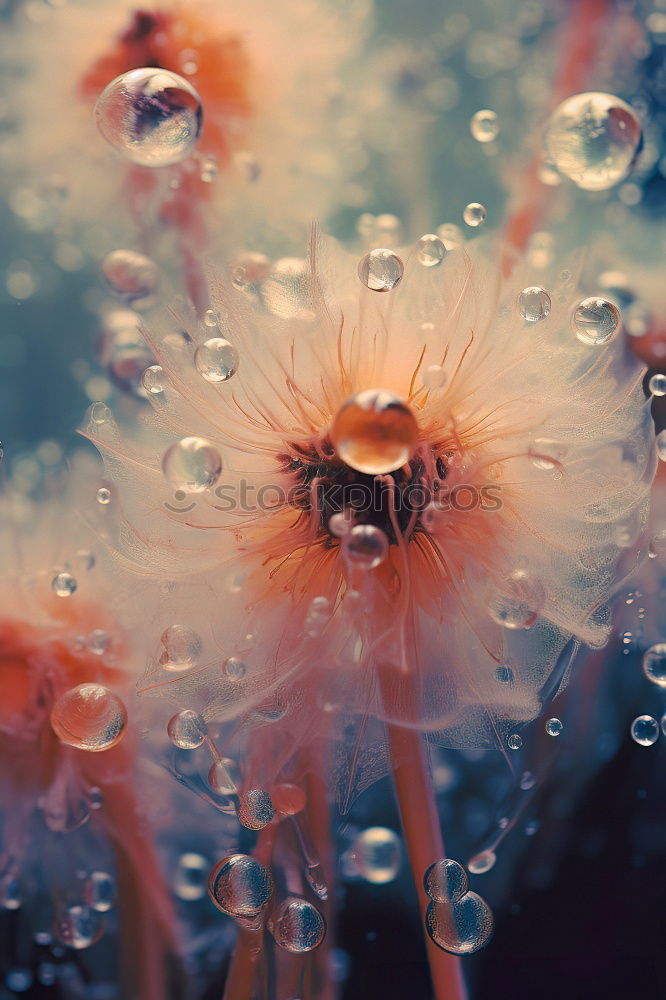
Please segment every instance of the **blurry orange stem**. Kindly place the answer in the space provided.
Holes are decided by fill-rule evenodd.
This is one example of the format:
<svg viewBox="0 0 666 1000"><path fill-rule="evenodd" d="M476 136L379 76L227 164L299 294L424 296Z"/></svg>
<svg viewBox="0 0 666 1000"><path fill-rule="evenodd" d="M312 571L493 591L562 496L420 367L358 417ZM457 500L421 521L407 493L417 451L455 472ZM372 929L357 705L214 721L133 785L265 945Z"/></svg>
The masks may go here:
<svg viewBox="0 0 666 1000"><path fill-rule="evenodd" d="M610 0L571 0L569 16L565 24L559 51L559 62L552 90L551 108L555 107L566 97L585 88L590 69L594 64L600 41L606 37L602 22L612 8ZM505 242L510 247L520 252L524 251L530 237L542 222L546 212L552 189L541 183L539 173L543 160L539 151L533 158L526 172L520 176L520 185L516 191L513 204L510 208L504 231ZM508 256L504 261L505 273L510 272L511 265Z"/></svg>
<svg viewBox="0 0 666 1000"><path fill-rule="evenodd" d="M422 918L425 922L425 912L429 901L423 887L423 877L428 867L437 860L446 856L422 738L417 731L389 723L387 727L390 753L393 769L393 778L407 850L418 894ZM438 948L426 934L426 946L435 1000L467 1000L460 959Z"/></svg>

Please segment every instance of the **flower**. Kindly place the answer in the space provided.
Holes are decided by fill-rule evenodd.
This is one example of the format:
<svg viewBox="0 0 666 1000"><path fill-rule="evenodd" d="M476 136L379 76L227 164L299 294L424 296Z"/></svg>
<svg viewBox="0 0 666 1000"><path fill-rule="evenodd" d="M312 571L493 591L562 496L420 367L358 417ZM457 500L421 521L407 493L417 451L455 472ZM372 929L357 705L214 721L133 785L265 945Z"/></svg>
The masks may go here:
<svg viewBox="0 0 666 1000"><path fill-rule="evenodd" d="M571 267L546 289L538 286L527 265L518 262L510 279L502 278L498 245L481 242L434 257L413 250L376 252L360 261L314 234L307 278L263 299L221 277L212 286L214 309L203 322L179 307L146 335L160 367L151 373L153 411L132 438L109 419L83 428L102 454L122 510L115 545L140 573L171 584L174 593L154 619L163 629L171 615L202 637L197 662L174 675L158 648L139 690L163 695L216 721L279 717L291 747L335 732L341 718L380 719L425 731L450 746L490 745L533 717L564 682L578 643L603 646L609 631L606 605L618 573L618 530L629 523L642 531L655 464L652 425L638 367L604 331L604 344L583 325ZM230 375L219 359L230 346L237 360Z"/></svg>

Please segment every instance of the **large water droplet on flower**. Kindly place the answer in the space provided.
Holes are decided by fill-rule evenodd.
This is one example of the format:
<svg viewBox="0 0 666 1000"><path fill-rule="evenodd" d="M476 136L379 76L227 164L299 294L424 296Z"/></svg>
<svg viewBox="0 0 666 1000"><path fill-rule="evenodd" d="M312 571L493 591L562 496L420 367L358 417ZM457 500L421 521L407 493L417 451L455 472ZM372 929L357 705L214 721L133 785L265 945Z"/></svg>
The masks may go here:
<svg viewBox="0 0 666 1000"><path fill-rule="evenodd" d="M666 643L658 643L649 648L645 653L643 657L643 670L647 678L659 687L666 688Z"/></svg>
<svg viewBox="0 0 666 1000"><path fill-rule="evenodd" d="M493 933L493 917L489 905L475 892L468 892L461 900L450 905L431 901L426 912L426 928L431 939L439 947L454 954L465 955L474 953L487 943Z"/></svg>
<svg viewBox="0 0 666 1000"><path fill-rule="evenodd" d="M222 471L222 461L220 455L211 443L201 437L185 437L169 447L164 454L162 461L162 472L172 488L190 493L202 492L214 485Z"/></svg>
<svg viewBox="0 0 666 1000"><path fill-rule="evenodd" d="M526 321L534 323L544 319L550 314L551 308L551 300L547 291L543 288L539 286L529 286L522 290L518 297L518 306L520 314Z"/></svg>
<svg viewBox="0 0 666 1000"><path fill-rule="evenodd" d="M213 383L220 383L228 380L238 371L239 359L238 352L234 346L223 337L215 337L208 340L197 348L194 357L195 366L200 375L207 381Z"/></svg>
<svg viewBox="0 0 666 1000"><path fill-rule="evenodd" d="M392 250L385 248L377 248L364 255L358 266L358 277L367 288L379 292L388 292L395 288L403 278L404 266L401 260Z"/></svg>
<svg viewBox="0 0 666 1000"><path fill-rule="evenodd" d="M161 639L163 650L161 661L166 669L177 671L190 668L198 657L201 650L201 640L197 633L188 626L175 624L168 627L163 633Z"/></svg>
<svg viewBox="0 0 666 1000"><path fill-rule="evenodd" d="M367 882L378 885L388 884L396 878L400 869L402 854L400 839L394 831L383 827L370 827L360 832L354 839L348 853L349 860L353 865L353 870Z"/></svg>
<svg viewBox="0 0 666 1000"><path fill-rule="evenodd" d="M388 554L388 540L384 532L379 528L370 524L354 525L348 534L342 539L342 551L350 566L363 570L373 570L382 563Z"/></svg>
<svg viewBox="0 0 666 1000"><path fill-rule="evenodd" d="M303 954L314 950L322 943L326 932L326 924L320 911L310 902L297 897L289 897L279 908L276 914L271 917L268 927L279 947L294 954Z"/></svg>
<svg viewBox="0 0 666 1000"><path fill-rule="evenodd" d="M415 452L418 442L418 426L412 411L399 397L385 390L366 390L350 398L340 409L335 418L331 432L331 439L338 455L346 464L357 471L371 475L390 473L407 464Z"/></svg>
<svg viewBox="0 0 666 1000"><path fill-rule="evenodd" d="M107 688L102 685L93 683L83 683L67 691L56 700L52 710L50 719L52 728L60 741L65 744L83 750L97 752L109 749L117 744L123 736L127 722L127 712L121 700Z"/></svg>
<svg viewBox="0 0 666 1000"><path fill-rule="evenodd" d="M195 749L202 745L207 735L207 727L203 718L196 711L185 709L175 714L168 722L167 729L171 742L180 749Z"/></svg>
<svg viewBox="0 0 666 1000"><path fill-rule="evenodd" d="M130 250L119 249L111 252L106 256L102 265L102 272L109 286L117 295L129 301L145 298L153 294L157 289L160 278L159 268L150 258L140 253Z"/></svg>
<svg viewBox="0 0 666 1000"><path fill-rule="evenodd" d="M547 155L561 173L568 177L580 188L591 191L606 190L621 181L628 173L633 163L641 142L641 127L633 108L618 98L607 93L589 92L572 96L561 103L549 119L545 134L545 144Z"/></svg>
<svg viewBox="0 0 666 1000"><path fill-rule="evenodd" d="M228 915L236 917L253 917L260 913L272 895L273 889L273 879L270 870L252 857L241 854L233 854L218 862L210 873L208 887L211 899L220 910Z"/></svg>
<svg viewBox="0 0 666 1000"><path fill-rule="evenodd" d="M424 889L429 898L435 902L444 903L454 903L460 900L468 891L469 886L467 875L463 867L453 859L443 858L433 863L427 870L424 877Z"/></svg>
<svg viewBox="0 0 666 1000"><path fill-rule="evenodd" d="M431 268L437 266L442 263L446 255L447 251L443 241L437 235L431 234L426 234L419 239L417 245L417 256L420 263L425 267Z"/></svg>
<svg viewBox="0 0 666 1000"><path fill-rule="evenodd" d="M136 164L147 167L163 167L181 162L190 155L200 135L202 124L202 102L196 90L183 78L171 71L149 67L132 70L119 76L108 84L97 100L95 112L98 127L103 137L127 159Z"/></svg>
<svg viewBox="0 0 666 1000"><path fill-rule="evenodd" d="M608 344L617 333L621 324L621 318L619 310L610 300L600 297L590 297L581 301L575 310L572 319L572 326L577 337L583 344L596 346Z"/></svg>

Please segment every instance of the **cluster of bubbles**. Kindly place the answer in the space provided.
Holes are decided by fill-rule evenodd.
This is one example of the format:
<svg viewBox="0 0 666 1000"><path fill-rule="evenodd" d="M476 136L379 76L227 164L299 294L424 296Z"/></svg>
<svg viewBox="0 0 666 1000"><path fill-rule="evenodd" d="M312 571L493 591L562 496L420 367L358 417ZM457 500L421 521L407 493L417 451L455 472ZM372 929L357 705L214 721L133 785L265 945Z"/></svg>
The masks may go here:
<svg viewBox="0 0 666 1000"><path fill-rule="evenodd" d="M430 901L427 908L425 921L428 935L437 946L448 952L459 955L469 955L484 947L492 936L494 924L492 912L486 901L477 893L470 891L466 872L459 863L447 857L433 863L424 874L424 889Z"/></svg>

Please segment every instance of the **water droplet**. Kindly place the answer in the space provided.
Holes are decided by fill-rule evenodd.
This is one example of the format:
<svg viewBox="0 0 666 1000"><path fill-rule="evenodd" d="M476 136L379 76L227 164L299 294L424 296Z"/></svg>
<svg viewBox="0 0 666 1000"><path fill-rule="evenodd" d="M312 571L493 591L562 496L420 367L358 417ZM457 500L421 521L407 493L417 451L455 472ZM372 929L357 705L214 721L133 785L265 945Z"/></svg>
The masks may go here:
<svg viewBox="0 0 666 1000"><path fill-rule="evenodd" d="M420 263L425 267L431 268L440 265L446 256L447 250L442 240L436 235L430 234L426 234L419 239L417 245L417 256Z"/></svg>
<svg viewBox="0 0 666 1000"><path fill-rule="evenodd" d="M633 720L631 727L631 735L635 742L643 746L651 746L657 741L659 734L659 725L653 717L648 715L642 715Z"/></svg>
<svg viewBox="0 0 666 1000"><path fill-rule="evenodd" d="M97 502L102 505L106 505L110 503L111 499L111 492L107 487L102 487L98 489L96 496Z"/></svg>
<svg viewBox="0 0 666 1000"><path fill-rule="evenodd" d="M497 114L493 110L484 109L476 112L472 117L470 123L470 130L472 135L478 142L483 143L491 142L497 138L500 128Z"/></svg>
<svg viewBox="0 0 666 1000"><path fill-rule="evenodd" d="M271 798L268 792L262 789L254 788L244 793L240 796L238 808L238 817L241 825L250 830L261 830L273 820L274 810Z"/></svg>
<svg viewBox="0 0 666 1000"><path fill-rule="evenodd" d="M463 218L465 223L472 228L477 228L486 221L487 215L486 207L479 203L470 203L464 207Z"/></svg>
<svg viewBox="0 0 666 1000"><path fill-rule="evenodd" d="M507 739L507 743L508 747L512 750L518 750L522 747L523 743L522 737L517 734L511 734Z"/></svg>
<svg viewBox="0 0 666 1000"><path fill-rule="evenodd" d="M98 128L105 139L127 159L136 164L147 167L162 167L179 163L190 155L200 135L202 124L202 102L196 90L181 75L162 69L149 67L132 70L119 76L108 84L97 100L95 111Z"/></svg>
<svg viewBox="0 0 666 1000"><path fill-rule="evenodd" d="M182 490L187 493L197 493L202 492L214 485L222 470L222 460L214 446L208 441L202 438L193 436L184 438L169 447L162 457L162 471L166 479L173 488Z"/></svg>
<svg viewBox="0 0 666 1000"><path fill-rule="evenodd" d="M370 475L386 474L397 470L409 462L418 444L418 426L411 410L400 398L385 390L366 390L350 398L340 409L335 418L331 433L332 442L339 457L351 468Z"/></svg>
<svg viewBox="0 0 666 1000"><path fill-rule="evenodd" d="M661 397L666 395L666 374L658 373L652 375L649 381L648 386L650 393L655 396Z"/></svg>
<svg viewBox="0 0 666 1000"><path fill-rule="evenodd" d="M387 292L393 290L403 278L404 266L400 258L392 250L385 248L378 248L372 250L361 259L358 266L358 276L362 283L369 289L379 292Z"/></svg>
<svg viewBox="0 0 666 1000"><path fill-rule="evenodd" d="M181 900L185 902L193 902L203 899L207 893L208 881L209 863L205 857L197 853L187 852L180 856L176 865L172 882L174 894Z"/></svg>
<svg viewBox="0 0 666 1000"><path fill-rule="evenodd" d="M551 310L551 299L547 291L542 286L530 286L523 289L518 296L518 306L520 314L526 321L533 323L540 321L548 317Z"/></svg>
<svg viewBox="0 0 666 1000"><path fill-rule="evenodd" d="M644 673L649 680L659 687L666 688L666 643L659 643L650 647L644 654L642 664Z"/></svg>
<svg viewBox="0 0 666 1000"><path fill-rule="evenodd" d="M152 259L136 251L120 249L110 252L105 258L102 265L102 272L110 288L118 295L126 300L131 301L148 297L156 291L159 284L160 276L159 268Z"/></svg>
<svg viewBox="0 0 666 1000"><path fill-rule="evenodd" d="M103 933L103 925L99 914L88 905L75 903L64 907L56 916L54 924L54 932L59 941L67 947L78 950L87 948L99 941Z"/></svg>
<svg viewBox="0 0 666 1000"><path fill-rule="evenodd" d="M566 455L568 450L567 446L555 440L544 438L535 438L530 444L528 451L529 457L536 468L545 471L551 471L558 468L562 463Z"/></svg>
<svg viewBox="0 0 666 1000"><path fill-rule="evenodd" d="M68 597L75 593L78 585L76 578L67 572L63 571L55 575L51 583L51 589L58 597Z"/></svg>
<svg viewBox="0 0 666 1000"><path fill-rule="evenodd" d="M560 719L553 717L547 721L545 726L547 734L551 736L558 736L562 733L563 729L563 725Z"/></svg>
<svg viewBox="0 0 666 1000"><path fill-rule="evenodd" d="M226 914L235 917L256 917L269 900L273 891L273 879L270 869L263 865L254 858L244 854L232 854L218 862L213 868L209 876L208 889L212 900L219 909Z"/></svg>
<svg viewBox="0 0 666 1000"><path fill-rule="evenodd" d="M490 616L498 624L510 630L531 628L546 602L542 584L526 570L514 570L509 575L491 601L489 607Z"/></svg>
<svg viewBox="0 0 666 1000"><path fill-rule="evenodd" d="M156 364L147 367L143 373L141 381L144 389L149 395L160 395L164 390L165 380L165 374L162 366Z"/></svg>
<svg viewBox="0 0 666 1000"><path fill-rule="evenodd" d="M491 850L484 850L473 856L469 861L467 866L469 871L473 874L482 874L487 872L493 868L496 862L496 854Z"/></svg>
<svg viewBox="0 0 666 1000"><path fill-rule="evenodd" d="M64 744L83 750L94 752L105 751L116 745L124 735L127 723L127 711L122 701L105 686L93 683L83 683L60 695L53 706L50 719L52 728L60 741Z"/></svg>
<svg viewBox="0 0 666 1000"><path fill-rule="evenodd" d="M489 941L493 931L493 917L489 905L475 892L468 892L461 900L451 905L442 903L430 902L426 914L426 926L429 936L436 945L444 950L454 954L465 955L472 954L481 948Z"/></svg>
<svg viewBox="0 0 666 1000"><path fill-rule="evenodd" d="M229 680L233 682L242 680L246 675L247 671L247 667L244 661L236 657L229 657L225 662L224 667L224 671Z"/></svg>
<svg viewBox="0 0 666 1000"><path fill-rule="evenodd" d="M606 190L626 177L633 163L641 142L641 126L635 113L629 105L613 95L596 92L588 92L569 97L559 105L548 121L544 138L547 155L561 173L572 180L580 189L592 191Z"/></svg>
<svg viewBox="0 0 666 1000"><path fill-rule="evenodd" d="M113 906L115 897L115 881L109 873L102 871L95 871L91 873L86 882L85 891L85 901L91 908L97 912L107 912L111 910Z"/></svg>
<svg viewBox="0 0 666 1000"><path fill-rule="evenodd" d="M662 461L666 462L666 430L661 430L656 436L656 447L658 458Z"/></svg>
<svg viewBox="0 0 666 1000"><path fill-rule="evenodd" d="M402 853L400 839L394 831L383 827L369 827L359 833L352 842L348 854L354 870L368 883L382 885L392 882L397 876L401 867Z"/></svg>
<svg viewBox="0 0 666 1000"><path fill-rule="evenodd" d="M236 795L241 781L241 774L239 766L236 762L229 758L223 757L213 763L208 773L208 780L211 788L219 794L229 796Z"/></svg>
<svg viewBox="0 0 666 1000"><path fill-rule="evenodd" d="M368 524L354 526L348 534L342 540L342 550L344 555L351 567L366 570L373 570L384 561L388 553L388 540L384 532L378 527Z"/></svg>
<svg viewBox="0 0 666 1000"><path fill-rule="evenodd" d="M604 345L610 342L620 329L621 317L618 309L610 300L599 297L590 297L581 301L574 311L572 319L572 326L577 337L584 345Z"/></svg>
<svg viewBox="0 0 666 1000"><path fill-rule="evenodd" d="M424 877L424 889L429 898L435 902L442 903L456 903L469 891L468 877L463 867L453 859L445 858L433 863L427 870Z"/></svg>
<svg viewBox="0 0 666 1000"><path fill-rule="evenodd" d="M194 357L195 366L200 375L207 381L213 383L218 383L227 381L237 372L239 363L239 356L235 347L228 341L220 336L208 340L197 348Z"/></svg>
<svg viewBox="0 0 666 1000"><path fill-rule="evenodd" d="M168 722L167 731L171 742L180 749L196 749L204 743L207 735L207 727L203 718L196 712L189 709L178 711Z"/></svg>
<svg viewBox="0 0 666 1000"><path fill-rule="evenodd" d="M323 916L312 903L297 897L289 897L270 918L268 928L279 947L293 954L301 954L313 951L321 944L327 931Z"/></svg>
<svg viewBox="0 0 666 1000"><path fill-rule="evenodd" d="M160 661L166 669L177 671L190 668L197 659L201 651L201 639L195 631L186 625L175 624L170 626L162 633L161 642L164 651Z"/></svg>

